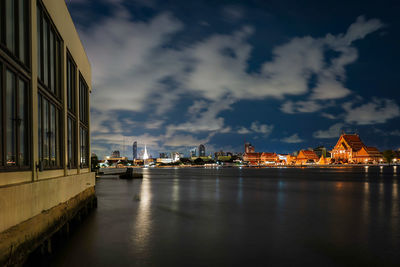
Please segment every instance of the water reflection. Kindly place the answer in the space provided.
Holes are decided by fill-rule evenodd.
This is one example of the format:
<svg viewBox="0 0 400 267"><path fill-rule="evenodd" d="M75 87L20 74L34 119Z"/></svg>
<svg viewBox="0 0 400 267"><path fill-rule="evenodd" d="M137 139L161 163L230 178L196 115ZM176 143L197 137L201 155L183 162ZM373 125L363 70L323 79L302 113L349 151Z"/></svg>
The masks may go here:
<svg viewBox="0 0 400 267"><path fill-rule="evenodd" d="M141 185L139 200L139 205L137 210L137 214L134 226L133 237L132 236L133 241L134 249L144 252L148 249L151 232L151 201L152 197L151 190L151 182L149 178L146 178L148 173L148 169L143 169L144 178L143 179Z"/></svg>
<svg viewBox="0 0 400 267"><path fill-rule="evenodd" d="M242 204L243 198L243 179L240 175L238 182L238 191L237 202L240 204Z"/></svg>
<svg viewBox="0 0 400 267"><path fill-rule="evenodd" d="M215 183L216 183L215 186L215 197L216 201L219 201L220 197L220 184L219 184L220 182L219 177L217 177Z"/></svg>

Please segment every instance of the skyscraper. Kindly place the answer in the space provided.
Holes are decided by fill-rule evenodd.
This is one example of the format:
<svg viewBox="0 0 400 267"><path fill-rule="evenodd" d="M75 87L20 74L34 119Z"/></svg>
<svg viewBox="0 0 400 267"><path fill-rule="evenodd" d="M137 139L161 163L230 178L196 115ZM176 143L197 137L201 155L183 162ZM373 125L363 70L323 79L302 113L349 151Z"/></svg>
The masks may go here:
<svg viewBox="0 0 400 267"><path fill-rule="evenodd" d="M205 146L202 144L200 144L198 149L199 151L199 157L205 157L206 152L205 150Z"/></svg>
<svg viewBox="0 0 400 267"><path fill-rule="evenodd" d="M195 147L196 148L192 148L190 151L190 157L196 157L197 152L197 148Z"/></svg>
<svg viewBox="0 0 400 267"><path fill-rule="evenodd" d="M137 142L136 140L133 144L132 150L133 152L133 160L137 159L138 158L137 153Z"/></svg>

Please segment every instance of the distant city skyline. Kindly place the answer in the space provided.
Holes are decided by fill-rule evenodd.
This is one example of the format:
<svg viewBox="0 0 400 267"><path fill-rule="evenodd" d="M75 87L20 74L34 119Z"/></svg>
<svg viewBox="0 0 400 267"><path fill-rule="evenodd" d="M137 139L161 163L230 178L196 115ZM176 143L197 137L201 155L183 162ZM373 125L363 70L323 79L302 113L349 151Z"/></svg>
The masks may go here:
<svg viewBox="0 0 400 267"><path fill-rule="evenodd" d="M72 0L67 2L93 67L93 89L91 97L91 120L92 150L101 156L121 147L125 139L145 144L155 153L166 151L186 152L200 144L206 144L208 151L240 151L244 140L250 140L253 145L263 151L279 151L289 153L297 149L323 145L330 148L342 131L360 133L367 142L381 150L400 147L400 98L399 91L400 52L398 48L400 21L398 14L400 2L363 1L362 5L353 1L310 1L306 4L295 1L264 2L256 0L228 2L190 1L123 1ZM110 51L110 46L119 48Z"/></svg>

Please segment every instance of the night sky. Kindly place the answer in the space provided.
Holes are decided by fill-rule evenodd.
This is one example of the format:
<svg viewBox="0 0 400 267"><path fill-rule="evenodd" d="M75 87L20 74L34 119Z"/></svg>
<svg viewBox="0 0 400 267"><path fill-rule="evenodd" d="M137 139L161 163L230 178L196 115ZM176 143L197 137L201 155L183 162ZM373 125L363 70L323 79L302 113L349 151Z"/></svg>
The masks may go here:
<svg viewBox="0 0 400 267"><path fill-rule="evenodd" d="M139 151L146 143L151 155L158 156L159 152L178 151L188 154L189 149L202 143L206 145L207 154L218 150L242 152L244 140L251 142L258 151L289 153L300 149L324 145L331 150L342 131L359 134L366 145L375 146L380 150L400 148L400 34L400 1L263 1L259 0L237 1L105 0L66 0L92 65L93 89L91 96L91 123L92 151L102 157L117 149L132 158L131 147L133 141L138 141Z"/></svg>

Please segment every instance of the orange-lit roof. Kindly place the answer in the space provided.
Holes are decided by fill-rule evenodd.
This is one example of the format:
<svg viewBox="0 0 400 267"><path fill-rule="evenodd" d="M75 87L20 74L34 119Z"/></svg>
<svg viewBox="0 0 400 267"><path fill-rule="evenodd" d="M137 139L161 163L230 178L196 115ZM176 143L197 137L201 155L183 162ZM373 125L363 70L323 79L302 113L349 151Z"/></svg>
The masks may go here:
<svg viewBox="0 0 400 267"><path fill-rule="evenodd" d="M361 148L365 146L358 135L356 134L343 134L342 136L343 138L350 147L355 151L357 151L361 149Z"/></svg>

